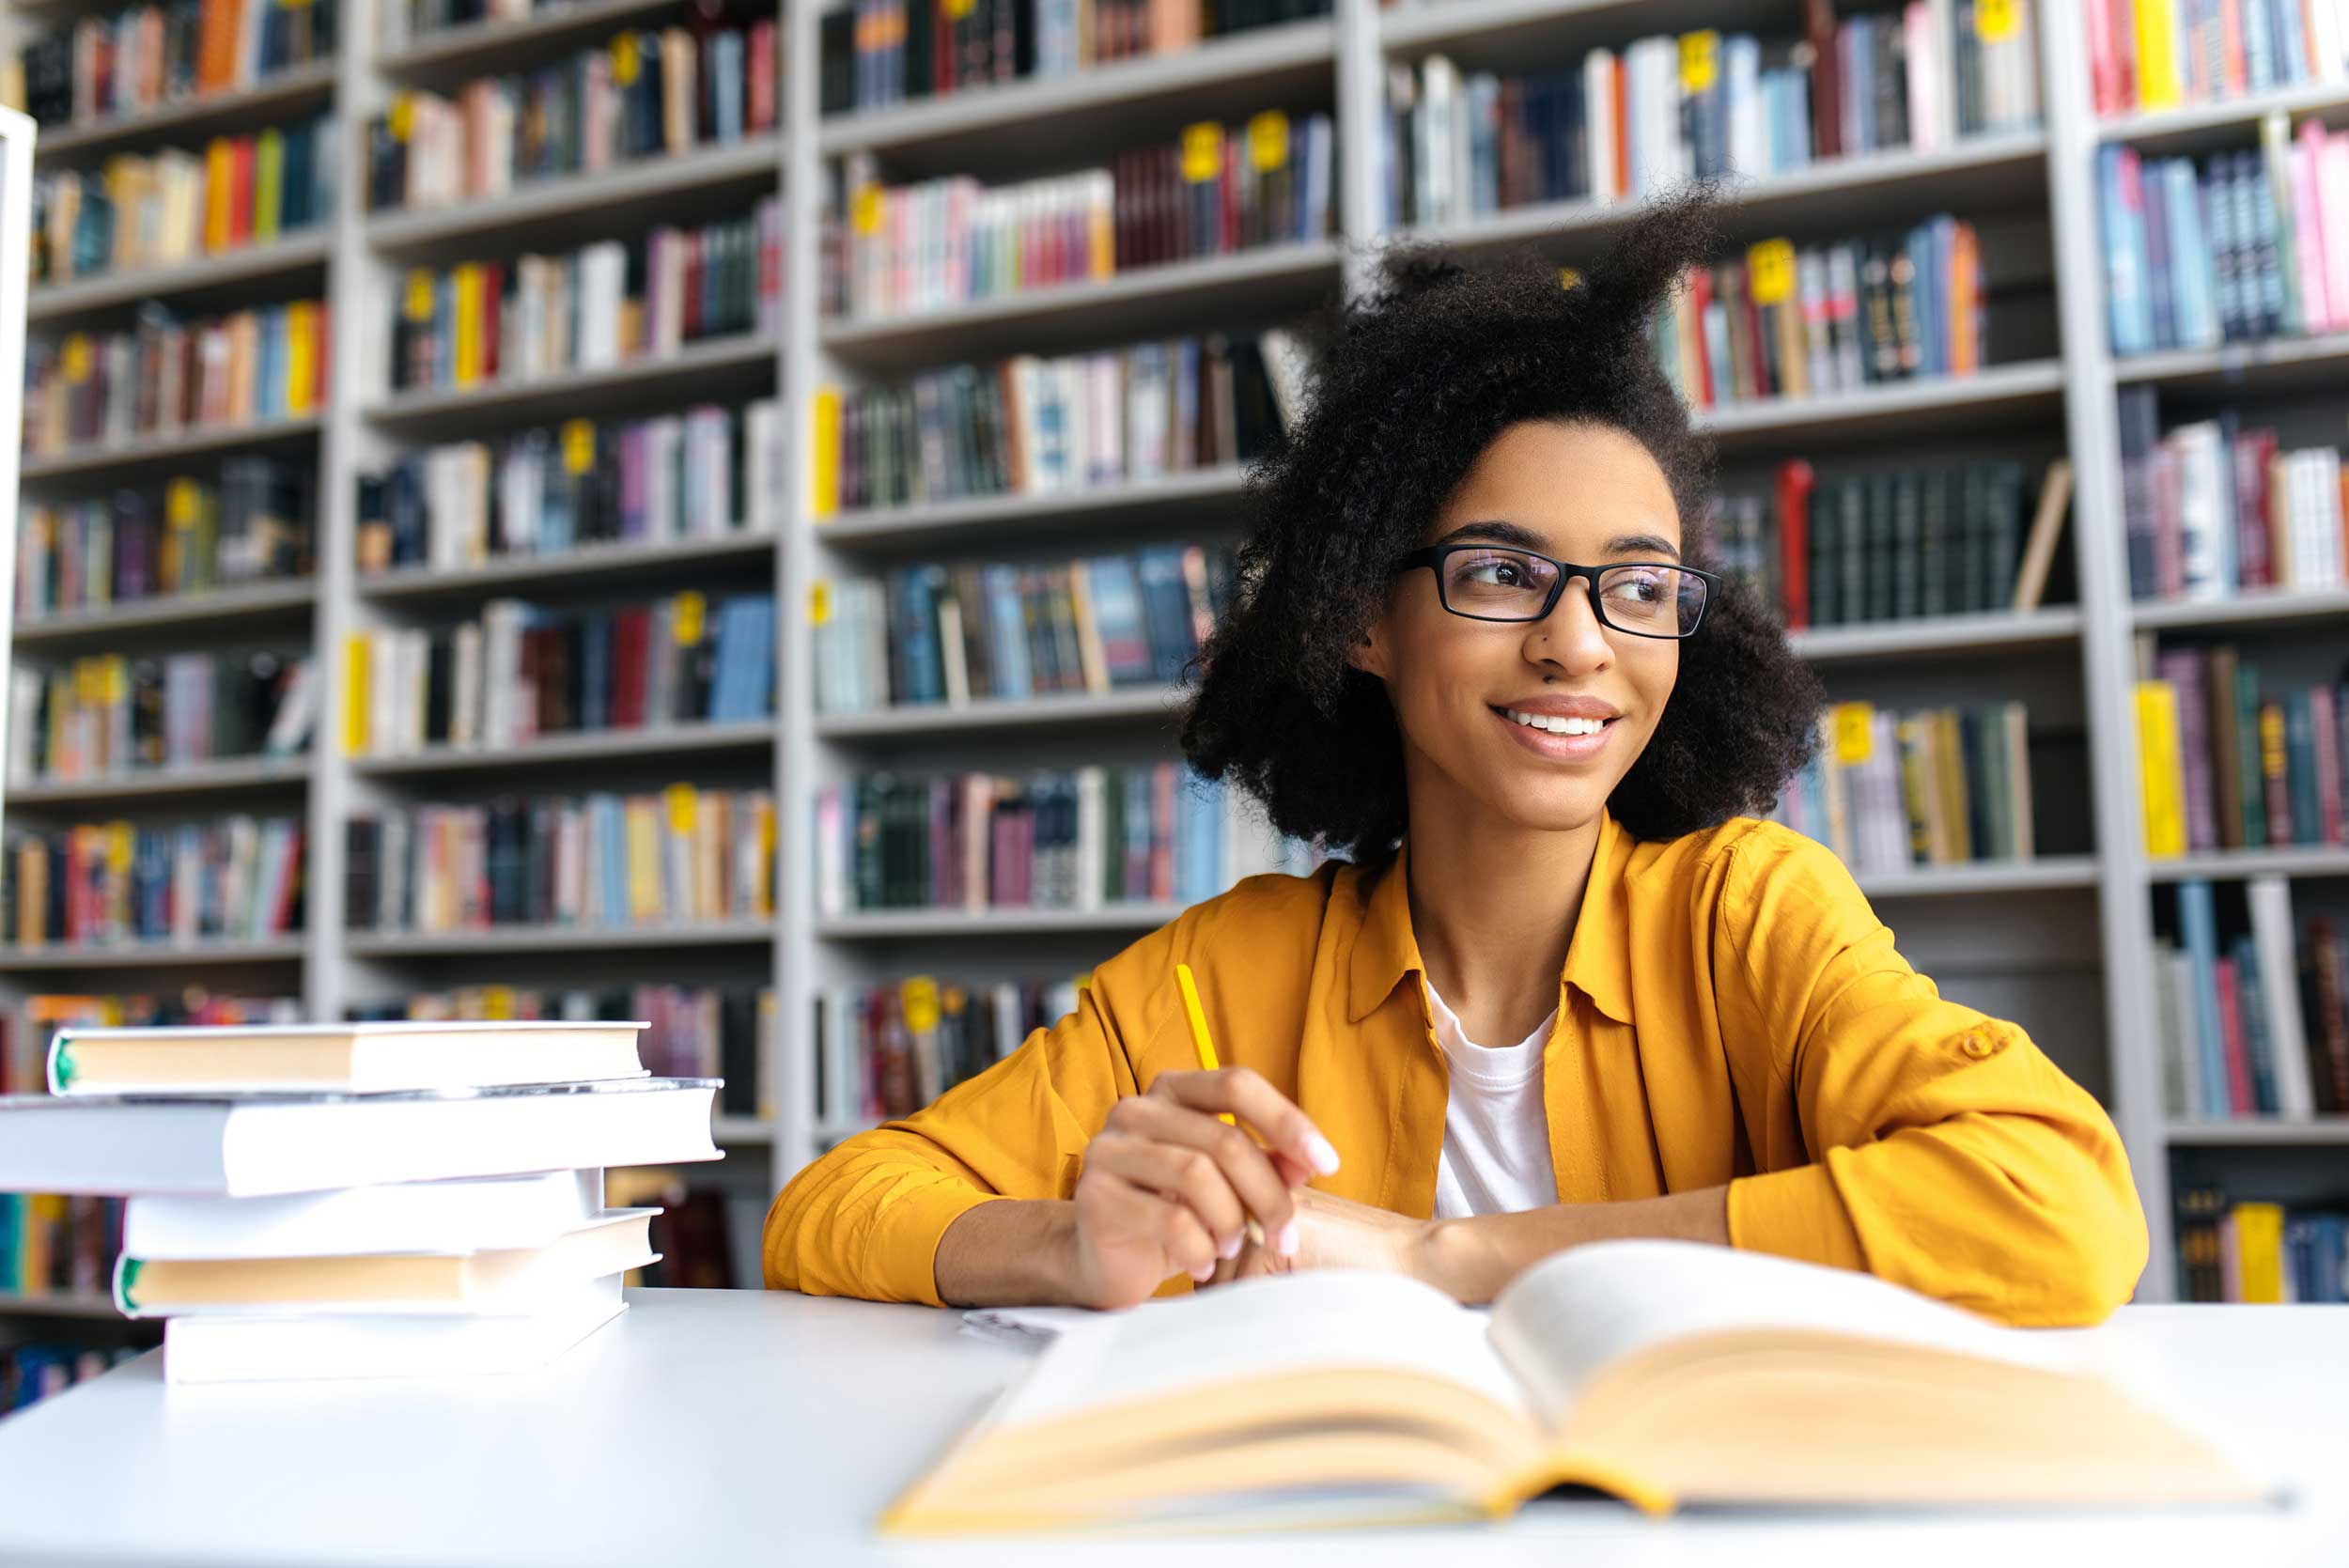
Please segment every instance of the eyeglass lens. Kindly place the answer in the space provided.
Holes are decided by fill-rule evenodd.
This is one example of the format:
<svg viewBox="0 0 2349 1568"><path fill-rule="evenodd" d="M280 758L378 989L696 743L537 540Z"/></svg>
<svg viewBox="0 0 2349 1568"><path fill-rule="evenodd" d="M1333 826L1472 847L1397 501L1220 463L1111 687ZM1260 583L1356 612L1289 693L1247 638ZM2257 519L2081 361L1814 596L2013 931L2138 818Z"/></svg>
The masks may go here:
<svg viewBox="0 0 2349 1568"><path fill-rule="evenodd" d="M1558 566L1543 557L1508 549L1482 547L1455 551L1445 559L1441 575L1445 604L1455 613L1492 619L1533 620L1543 615L1560 573ZM1604 620L1625 630L1665 636L1686 635L1696 624L1704 607L1704 580L1671 567L1635 564L1604 568L1597 579Z"/></svg>

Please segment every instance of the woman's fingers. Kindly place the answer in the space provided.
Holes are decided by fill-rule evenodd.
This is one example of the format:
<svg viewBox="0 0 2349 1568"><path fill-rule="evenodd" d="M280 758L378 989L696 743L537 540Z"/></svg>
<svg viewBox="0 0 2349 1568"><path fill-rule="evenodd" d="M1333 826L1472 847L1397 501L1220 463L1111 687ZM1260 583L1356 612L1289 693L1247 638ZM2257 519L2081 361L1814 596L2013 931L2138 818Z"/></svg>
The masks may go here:
<svg viewBox="0 0 2349 1568"><path fill-rule="evenodd" d="M1106 1164L1100 1173L1114 1178L1097 1201L1104 1220L1121 1238L1156 1244L1173 1265L1200 1282L1209 1278L1218 1261L1217 1248L1210 1234L1185 1203L1163 1197L1145 1186L1135 1184Z"/></svg>
<svg viewBox="0 0 2349 1568"><path fill-rule="evenodd" d="M1205 1149L1174 1141L1161 1141L1138 1128L1134 1132L1108 1133L1095 1140L1086 1157L1126 1181L1187 1205L1210 1237L1218 1255L1237 1254L1247 1213L1229 1175ZM1223 1133L1237 1130L1210 1121L1206 1126ZM1263 1174L1264 1181L1272 1181L1268 1169Z"/></svg>
<svg viewBox="0 0 2349 1568"><path fill-rule="evenodd" d="M1278 1241L1294 1224L1293 1183L1280 1166L1281 1156L1261 1147L1239 1127L1186 1107L1171 1097L1143 1095L1119 1102L1118 1129L1134 1137L1185 1149L1211 1161L1244 1210L1257 1220L1265 1235ZM1234 1248L1242 1216L1233 1216L1231 1225L1213 1225L1220 1244L1225 1249Z"/></svg>
<svg viewBox="0 0 2349 1568"><path fill-rule="evenodd" d="M1206 1071L1171 1071L1159 1074L1147 1094L1171 1099L1190 1109L1215 1114L1229 1113L1256 1132L1268 1148L1291 1156L1309 1172L1326 1176L1339 1170L1339 1153L1298 1107L1259 1074L1242 1065Z"/></svg>

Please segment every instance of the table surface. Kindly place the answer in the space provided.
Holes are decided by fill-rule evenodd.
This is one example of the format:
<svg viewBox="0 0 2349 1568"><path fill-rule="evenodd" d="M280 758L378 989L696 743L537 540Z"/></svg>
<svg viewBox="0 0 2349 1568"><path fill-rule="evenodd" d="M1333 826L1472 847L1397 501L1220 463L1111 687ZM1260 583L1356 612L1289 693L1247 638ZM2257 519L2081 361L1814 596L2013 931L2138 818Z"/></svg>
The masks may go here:
<svg viewBox="0 0 2349 1568"><path fill-rule="evenodd" d="M548 1368L516 1376L372 1382L171 1387L152 1353L0 1423L0 1560L89 1564L593 1564L1164 1561L1196 1563L1200 1542L910 1543L876 1538L871 1521L1032 1357L959 1331L958 1313L774 1293L632 1290L630 1309ZM1335 1558L1355 1568L1389 1563L1773 1563L1968 1561L2326 1563L2349 1563L2349 1307L2126 1308L2106 1327L2069 1333L2096 1362L2129 1372L2294 1496L2279 1509L2037 1515L1699 1512L1654 1522L1607 1500L1543 1499L1504 1523L1463 1529L1270 1537L1211 1545L1221 1561Z"/></svg>

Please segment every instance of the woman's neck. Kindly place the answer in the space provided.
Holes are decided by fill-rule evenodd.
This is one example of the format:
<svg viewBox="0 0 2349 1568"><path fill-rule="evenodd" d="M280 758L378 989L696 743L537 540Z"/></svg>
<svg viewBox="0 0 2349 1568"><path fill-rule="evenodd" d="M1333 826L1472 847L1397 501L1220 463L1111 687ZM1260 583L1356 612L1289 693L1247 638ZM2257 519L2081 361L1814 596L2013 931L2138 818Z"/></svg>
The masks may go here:
<svg viewBox="0 0 2349 1568"><path fill-rule="evenodd" d="M1501 830L1472 810L1420 809L1415 800L1408 821L1408 895L1414 936L1430 983L1457 1017L1467 1037L1484 1046L1508 1046L1523 1039L1556 1008L1559 984L1595 856L1601 819L1569 830Z"/></svg>

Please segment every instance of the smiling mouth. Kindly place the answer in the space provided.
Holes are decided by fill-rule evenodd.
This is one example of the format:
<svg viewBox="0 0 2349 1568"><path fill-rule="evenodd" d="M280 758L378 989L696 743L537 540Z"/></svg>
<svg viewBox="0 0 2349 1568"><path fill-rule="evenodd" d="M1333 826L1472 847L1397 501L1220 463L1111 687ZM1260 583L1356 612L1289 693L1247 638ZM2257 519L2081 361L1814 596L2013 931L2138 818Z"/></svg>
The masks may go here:
<svg viewBox="0 0 2349 1568"><path fill-rule="evenodd" d="M1494 707L1492 711L1518 725L1540 732L1569 736L1586 736L1598 734L1617 721L1532 714L1511 708Z"/></svg>

